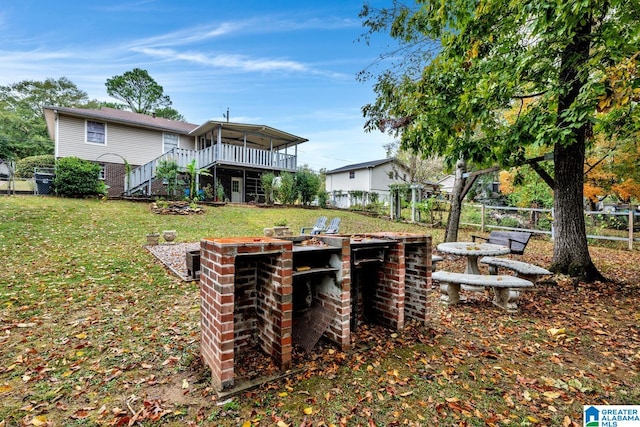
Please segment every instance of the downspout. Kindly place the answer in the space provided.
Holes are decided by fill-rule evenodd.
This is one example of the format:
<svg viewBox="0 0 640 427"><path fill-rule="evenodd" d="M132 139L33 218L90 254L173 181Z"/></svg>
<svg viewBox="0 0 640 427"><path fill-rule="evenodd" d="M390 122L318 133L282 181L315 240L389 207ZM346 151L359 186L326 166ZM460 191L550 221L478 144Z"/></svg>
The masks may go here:
<svg viewBox="0 0 640 427"><path fill-rule="evenodd" d="M57 159L59 155L59 119L58 110L56 109L52 111L54 111L54 119L55 123L54 130L55 135L54 138L54 159Z"/></svg>

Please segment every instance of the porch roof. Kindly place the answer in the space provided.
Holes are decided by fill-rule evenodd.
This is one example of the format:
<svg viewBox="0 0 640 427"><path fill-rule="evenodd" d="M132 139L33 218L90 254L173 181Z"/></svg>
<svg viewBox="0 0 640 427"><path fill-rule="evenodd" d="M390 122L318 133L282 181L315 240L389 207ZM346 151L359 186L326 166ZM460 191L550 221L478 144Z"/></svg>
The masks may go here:
<svg viewBox="0 0 640 427"><path fill-rule="evenodd" d="M191 131L190 134L196 136L201 136L213 131L216 135L218 127L222 129L222 138L228 141L232 141L238 143L244 143L245 133L247 143L266 149L271 147L276 148L288 145L296 145L309 140L265 125L260 125L237 123L222 121L209 120Z"/></svg>

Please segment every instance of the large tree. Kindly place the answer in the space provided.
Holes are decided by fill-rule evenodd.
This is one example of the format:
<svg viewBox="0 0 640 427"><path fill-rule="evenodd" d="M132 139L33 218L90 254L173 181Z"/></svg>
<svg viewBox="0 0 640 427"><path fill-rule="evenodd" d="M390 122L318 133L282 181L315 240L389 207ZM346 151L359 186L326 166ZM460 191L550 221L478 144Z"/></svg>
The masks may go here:
<svg viewBox="0 0 640 427"><path fill-rule="evenodd" d="M122 75L118 75L106 80L107 95L125 103L131 111L144 114L155 114L161 117L174 119L175 118L181 117L177 111L171 108L172 102L169 96L164 94L164 89L149 74L146 70L136 68L126 72Z"/></svg>
<svg viewBox="0 0 640 427"><path fill-rule="evenodd" d="M86 93L78 88L75 84L63 76L58 79L49 78L43 81L26 80L5 86L0 86L0 158L20 159L28 156L46 154L53 154L53 143L49 138L42 112L43 106L57 106L78 107L85 106L90 103Z"/></svg>
<svg viewBox="0 0 640 427"><path fill-rule="evenodd" d="M422 56L423 67L420 75L383 73L376 83L377 101L363 109L371 127L401 128L401 140L404 146L445 156L451 164L460 159L479 164L515 165L523 162L527 145L549 146L553 151L553 177L545 176L545 182L553 184L555 216L554 254L551 269L589 280L602 278L589 256L583 213L583 166L594 123L601 119L596 112L597 103L610 95L606 69L635 55L640 45L640 9L637 3L618 0L596 0L561 2L542 0L445 0L441 2L418 1L411 8L395 2L392 8L379 11L365 5L361 13L370 32L387 31L402 44L417 44L423 39L440 42L432 56ZM512 122L504 120L504 112L526 99L531 101ZM634 103L619 106L628 110L628 117L637 117Z"/></svg>

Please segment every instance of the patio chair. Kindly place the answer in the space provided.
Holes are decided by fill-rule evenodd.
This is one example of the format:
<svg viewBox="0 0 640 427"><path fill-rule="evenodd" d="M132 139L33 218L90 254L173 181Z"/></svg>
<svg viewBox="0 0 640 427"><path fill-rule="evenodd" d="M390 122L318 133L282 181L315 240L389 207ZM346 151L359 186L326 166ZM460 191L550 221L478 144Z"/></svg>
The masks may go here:
<svg viewBox="0 0 640 427"><path fill-rule="evenodd" d="M325 230L326 226L327 217L326 216L322 216L317 219L315 224L313 226L309 227L302 227L301 230L301 234L309 234L314 235L319 234L323 231Z"/></svg>
<svg viewBox="0 0 640 427"><path fill-rule="evenodd" d="M341 221L341 217L336 217L331 220L329 224L324 231L325 234L337 234L339 231L339 226Z"/></svg>

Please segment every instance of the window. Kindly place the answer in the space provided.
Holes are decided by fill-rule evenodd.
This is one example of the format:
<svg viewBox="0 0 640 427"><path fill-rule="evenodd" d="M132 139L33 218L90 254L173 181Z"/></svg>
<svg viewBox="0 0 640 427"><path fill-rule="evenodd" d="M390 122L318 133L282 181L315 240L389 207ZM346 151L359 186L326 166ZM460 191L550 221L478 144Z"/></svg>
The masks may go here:
<svg viewBox="0 0 640 427"><path fill-rule="evenodd" d="M86 121L86 142L88 143L101 144L106 145L106 124L101 122Z"/></svg>
<svg viewBox="0 0 640 427"><path fill-rule="evenodd" d="M173 148L177 148L178 146L179 136L176 134L168 133L164 133L163 136L163 152L167 152L172 150Z"/></svg>
<svg viewBox="0 0 640 427"><path fill-rule="evenodd" d="M354 179L355 177L355 171L350 171L349 173L349 177L350 179Z"/></svg>
<svg viewBox="0 0 640 427"><path fill-rule="evenodd" d="M393 180L394 176L394 172L393 171L389 171L388 174L388 178L392 180Z"/></svg>
<svg viewBox="0 0 640 427"><path fill-rule="evenodd" d="M103 164L99 164L100 168L99 175L99 179L101 180L105 180L105 165Z"/></svg>

